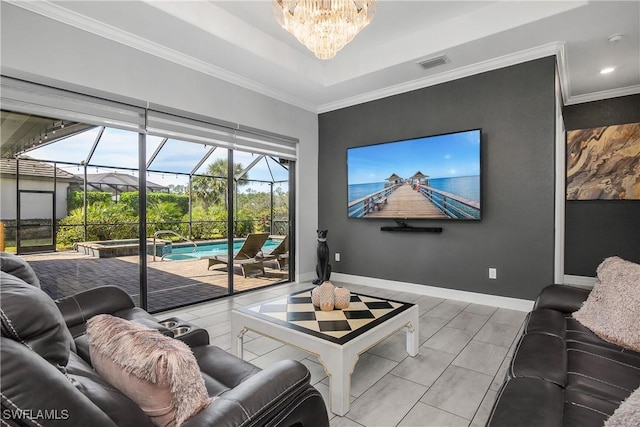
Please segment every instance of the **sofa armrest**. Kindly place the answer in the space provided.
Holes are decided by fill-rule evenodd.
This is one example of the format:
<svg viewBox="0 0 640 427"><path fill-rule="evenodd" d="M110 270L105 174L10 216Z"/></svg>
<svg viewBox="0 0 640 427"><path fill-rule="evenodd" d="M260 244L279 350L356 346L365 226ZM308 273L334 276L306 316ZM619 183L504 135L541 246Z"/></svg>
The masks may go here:
<svg viewBox="0 0 640 427"><path fill-rule="evenodd" d="M550 427L562 427L563 421L564 392L561 387L541 379L531 378L515 378L506 382L499 391L498 396L485 427L537 427L541 426Z"/></svg>
<svg viewBox="0 0 640 427"><path fill-rule="evenodd" d="M299 362L291 360L283 360L255 374L234 388L214 398L213 402L207 407L183 424L184 427L207 426L252 426L275 425L286 419L282 425L294 425L298 423L305 426L329 426L328 415L322 396L309 384L310 376L308 369Z"/></svg>
<svg viewBox="0 0 640 427"><path fill-rule="evenodd" d="M71 296L60 299L56 301L58 308L62 314L66 324L69 328L86 323L87 320L96 315L101 314L111 314L122 310L134 308L134 304L131 298L125 291L118 287L114 286L103 286L84 291Z"/></svg>
<svg viewBox="0 0 640 427"><path fill-rule="evenodd" d="M534 309L551 309L560 311L564 313L572 313L580 309L583 303L587 298L590 292L589 289L575 287L564 285L551 285L544 288L537 297L534 307Z"/></svg>

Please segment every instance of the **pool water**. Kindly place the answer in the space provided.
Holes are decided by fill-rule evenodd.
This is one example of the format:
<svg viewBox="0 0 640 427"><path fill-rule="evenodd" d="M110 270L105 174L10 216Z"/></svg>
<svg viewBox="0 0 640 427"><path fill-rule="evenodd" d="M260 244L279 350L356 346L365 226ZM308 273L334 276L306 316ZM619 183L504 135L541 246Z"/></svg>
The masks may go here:
<svg viewBox="0 0 640 427"><path fill-rule="evenodd" d="M169 252L164 255L164 260L181 260L198 259L203 256L227 255L227 242L217 242L197 244L197 251L193 252L194 247L190 244L182 246L175 246L171 247ZM270 251L276 248L280 244L281 239L268 238L262 248L263 251ZM243 240L238 240L233 242L233 251L236 252L242 247Z"/></svg>

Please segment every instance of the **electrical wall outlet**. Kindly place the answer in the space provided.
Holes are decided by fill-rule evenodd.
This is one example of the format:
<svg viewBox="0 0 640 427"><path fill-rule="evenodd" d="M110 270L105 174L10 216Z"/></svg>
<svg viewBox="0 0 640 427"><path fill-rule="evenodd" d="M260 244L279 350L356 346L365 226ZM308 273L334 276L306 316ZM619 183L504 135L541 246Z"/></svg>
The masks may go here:
<svg viewBox="0 0 640 427"><path fill-rule="evenodd" d="M335 255L335 261L338 262L340 261L340 253L336 252Z"/></svg>
<svg viewBox="0 0 640 427"><path fill-rule="evenodd" d="M497 279L497 269L495 268L489 268L488 272L489 276L489 279Z"/></svg>

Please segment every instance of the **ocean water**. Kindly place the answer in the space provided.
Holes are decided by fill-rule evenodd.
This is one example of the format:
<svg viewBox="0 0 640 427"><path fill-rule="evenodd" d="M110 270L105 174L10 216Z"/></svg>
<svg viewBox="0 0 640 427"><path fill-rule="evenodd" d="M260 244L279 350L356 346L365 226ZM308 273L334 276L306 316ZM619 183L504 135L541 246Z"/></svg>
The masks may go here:
<svg viewBox="0 0 640 427"><path fill-rule="evenodd" d="M430 182L430 186L437 189L460 196L473 201L480 202L480 176L468 176L466 177L445 178L431 179Z"/></svg>
<svg viewBox="0 0 640 427"><path fill-rule="evenodd" d="M430 186L434 188L478 202L480 201L480 176L469 176L467 177L444 178L430 179ZM376 183L356 184L348 186L348 201L350 202L381 190L385 188L385 182L380 182Z"/></svg>
<svg viewBox="0 0 640 427"><path fill-rule="evenodd" d="M468 177L446 178L430 180L430 185L431 187L480 203L480 176L470 176ZM480 219L480 212L460 203L450 200L447 203L455 205L460 209L475 218ZM442 201L442 196L435 193L433 195L434 199ZM460 219L465 218L461 214L454 212L455 216Z"/></svg>
<svg viewBox="0 0 640 427"><path fill-rule="evenodd" d="M356 184L348 186L348 203L371 194L381 190L385 188L385 182L380 182L376 183Z"/></svg>

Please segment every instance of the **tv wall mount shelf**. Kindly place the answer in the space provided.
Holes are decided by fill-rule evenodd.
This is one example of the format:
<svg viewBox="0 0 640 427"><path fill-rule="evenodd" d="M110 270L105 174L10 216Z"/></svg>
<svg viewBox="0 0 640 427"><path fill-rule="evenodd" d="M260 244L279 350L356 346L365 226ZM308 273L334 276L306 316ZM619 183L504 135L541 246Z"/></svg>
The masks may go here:
<svg viewBox="0 0 640 427"><path fill-rule="evenodd" d="M411 226L400 220L395 220L397 224L396 226L382 226L380 231L401 232L422 232L441 233L444 229L441 227L419 227Z"/></svg>

